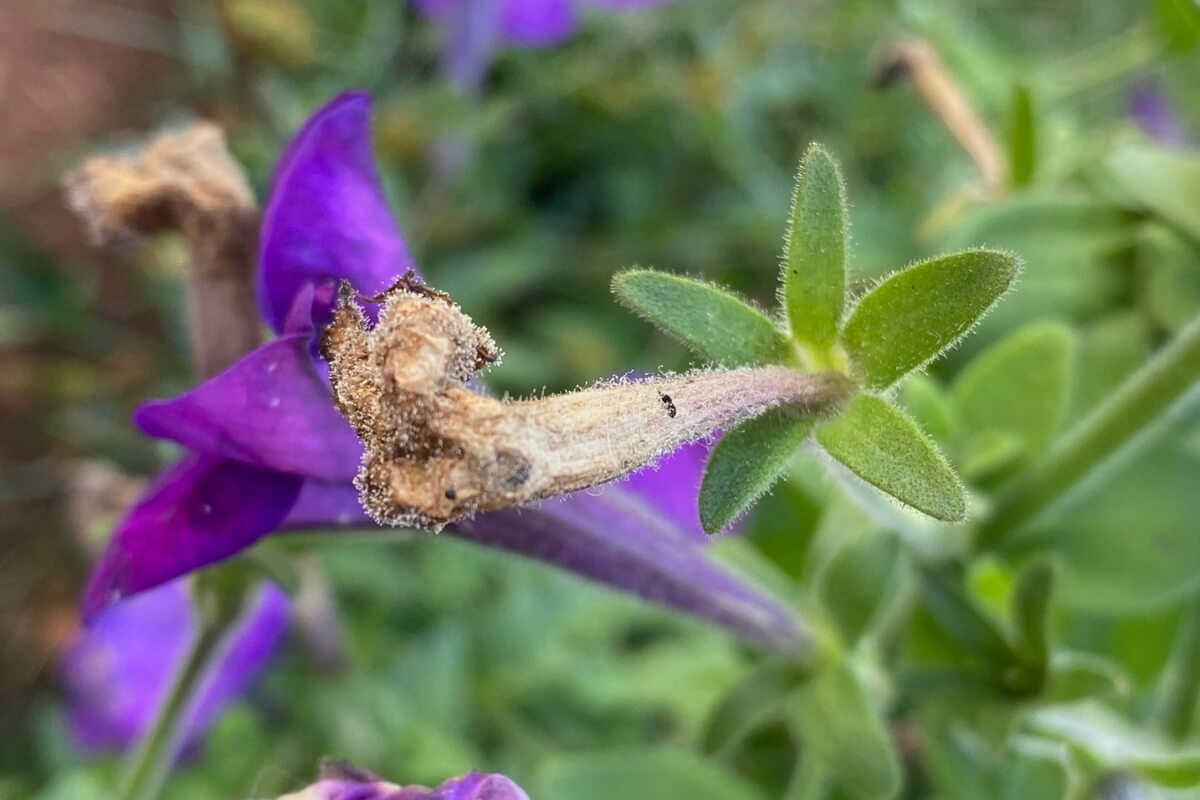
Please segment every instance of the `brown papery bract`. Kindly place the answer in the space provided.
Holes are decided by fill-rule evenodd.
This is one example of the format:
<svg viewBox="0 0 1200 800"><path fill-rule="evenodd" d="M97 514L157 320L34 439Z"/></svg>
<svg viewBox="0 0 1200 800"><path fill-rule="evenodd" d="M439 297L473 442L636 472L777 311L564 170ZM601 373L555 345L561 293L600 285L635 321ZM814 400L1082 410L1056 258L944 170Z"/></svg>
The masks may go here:
<svg viewBox="0 0 1200 800"><path fill-rule="evenodd" d="M365 509L380 523L434 529L474 513L530 503L619 479L680 447L782 404L825 414L845 400L852 388L846 376L833 373L803 373L780 366L706 369L636 381L613 381L577 391L527 400L502 400L482 395L468 384L472 376L501 357L493 339L443 293L427 288L411 273L374 301L383 303L377 324L370 326L353 293L344 285L337 315L325 331L322 350L330 365L336 404L358 432L366 450L357 483Z"/></svg>

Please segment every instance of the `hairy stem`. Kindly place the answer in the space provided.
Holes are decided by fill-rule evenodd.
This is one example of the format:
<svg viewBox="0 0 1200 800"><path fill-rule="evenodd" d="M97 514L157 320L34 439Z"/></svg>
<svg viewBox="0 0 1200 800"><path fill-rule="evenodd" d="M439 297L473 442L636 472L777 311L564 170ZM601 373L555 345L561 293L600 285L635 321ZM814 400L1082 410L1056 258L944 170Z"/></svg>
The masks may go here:
<svg viewBox="0 0 1200 800"><path fill-rule="evenodd" d="M1151 714L1151 723L1174 741L1181 742L1186 739L1192 728L1200 686L1200 592L1196 592L1186 606L1175 635L1175 640L1169 660L1160 678Z"/></svg>
<svg viewBox="0 0 1200 800"><path fill-rule="evenodd" d="M995 548L1014 532L1061 501L1114 456L1136 440L1186 396L1200 379L1200 320L1198 316L1153 358L1124 382L1111 396L1065 435L1041 464L1026 473L1001 494L991 516L981 526L977 541L979 548Z"/></svg>

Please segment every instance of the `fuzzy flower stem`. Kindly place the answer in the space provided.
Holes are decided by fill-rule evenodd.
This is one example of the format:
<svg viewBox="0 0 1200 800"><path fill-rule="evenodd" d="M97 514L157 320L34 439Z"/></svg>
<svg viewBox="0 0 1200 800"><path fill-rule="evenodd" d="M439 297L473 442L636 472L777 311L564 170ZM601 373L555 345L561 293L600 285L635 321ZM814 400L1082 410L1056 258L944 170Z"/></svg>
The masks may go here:
<svg viewBox="0 0 1200 800"><path fill-rule="evenodd" d="M980 528L977 543L982 550L997 547L1014 532L1056 504L1119 452L1135 441L1190 393L1200 379L1200 317L1197 317L1151 360L1131 376L1103 403L1071 430L1041 463L1002 493L992 514Z"/></svg>
<svg viewBox="0 0 1200 800"><path fill-rule="evenodd" d="M188 712L195 699L207 667L219 649L230 621L235 614L223 613L213 597L201 596L196 604L198 623L194 638L177 668L177 672L151 726L146 732L138 747L126 761L114 800L153 800L159 796L180 753L187 730ZM205 592L204 587L196 586L198 592Z"/></svg>
<svg viewBox="0 0 1200 800"><path fill-rule="evenodd" d="M853 388L849 379L838 373L804 373L776 366L700 370L634 382L612 382L564 394L521 401L504 401L478 394L467 383L476 371L500 358L495 345L448 297L407 276L377 300L383 303L378 323L370 329L356 300L346 295L323 341L338 406L354 426L367 449L358 483L366 509L381 523L434 529L472 514L526 504L619 479L684 445L781 405L792 406L818 415L832 410L847 398Z"/></svg>

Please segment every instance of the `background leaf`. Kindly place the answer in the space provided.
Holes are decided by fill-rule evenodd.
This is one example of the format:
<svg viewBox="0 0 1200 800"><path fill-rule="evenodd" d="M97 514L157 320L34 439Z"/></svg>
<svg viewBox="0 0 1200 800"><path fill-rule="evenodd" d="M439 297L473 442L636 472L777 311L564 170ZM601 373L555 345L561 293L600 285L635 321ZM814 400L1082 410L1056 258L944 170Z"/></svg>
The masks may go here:
<svg viewBox="0 0 1200 800"><path fill-rule="evenodd" d="M724 435L709 457L699 495L700 518L705 531L711 533L725 529L777 480L793 455L814 427L811 418L793 409L779 408L767 412L738 426Z"/></svg>
<svg viewBox="0 0 1200 800"><path fill-rule="evenodd" d="M791 348L787 339L772 320L743 300L716 286L694 279L648 270L631 270L619 273L612 280L613 291L621 303L707 359L727 366L784 363L791 359Z"/></svg>
<svg viewBox="0 0 1200 800"><path fill-rule="evenodd" d="M878 388L887 387L911 371L924 365L952 346L990 309L1009 287L1018 270L1018 261L1014 255L1002 251L978 249L942 256L914 264L892 275L869 292L852 311L842 332L843 343L868 384Z"/></svg>
<svg viewBox="0 0 1200 800"><path fill-rule="evenodd" d="M845 280L848 229L845 186L836 161L819 145L813 144L805 153L797 175L788 229L783 281L786 307L792 330L797 339L820 350L835 344L845 302Z"/></svg>
<svg viewBox="0 0 1200 800"><path fill-rule="evenodd" d="M880 398L861 394L851 402L838 418L817 427L816 438L827 452L861 479L908 505L938 519L949 521L961 520L965 515L966 501L963 487L944 457L932 442L907 415Z"/></svg>
<svg viewBox="0 0 1200 800"><path fill-rule="evenodd" d="M847 661L829 667L800 689L794 707L795 718L806 748L806 754L820 759L830 777L848 797L863 800L885 800L896 796L900 791L902 778L899 760L882 720L868 698L863 687Z"/></svg>
<svg viewBox="0 0 1200 800"><path fill-rule="evenodd" d="M1200 193L1200 155L1173 152L1149 145L1129 144L1114 152L1106 162L1107 169L1128 195L1144 208L1183 230L1195 241L1200 242L1200 203L1195 202Z"/></svg>
<svg viewBox="0 0 1200 800"><path fill-rule="evenodd" d="M1021 83L1013 84L1009 108L1008 153L1011 184L1016 187L1023 187L1031 183L1035 173L1037 162L1037 122L1033 101L1029 87Z"/></svg>
<svg viewBox="0 0 1200 800"><path fill-rule="evenodd" d="M714 763L678 750L638 748L634 749L562 758L548 765L541 783L542 791L532 795L547 800L662 800L666 798L686 798L690 800L762 800L762 796L752 787Z"/></svg>
<svg viewBox="0 0 1200 800"><path fill-rule="evenodd" d="M847 644L852 645L879 623L889 602L894 596L908 569L907 555L896 536L887 532L873 531L845 544L834 556L819 576L818 593L822 606L833 619Z"/></svg>
<svg viewBox="0 0 1200 800"><path fill-rule="evenodd" d="M1027 463L1043 453L1060 427L1066 411L1071 382L1071 371L1075 342L1070 329L1055 323L1037 323L1025 327L972 360L956 379L951 392L957 418L962 424L965 436L974 437L1003 434L1013 437L1021 447L1021 461Z"/></svg>

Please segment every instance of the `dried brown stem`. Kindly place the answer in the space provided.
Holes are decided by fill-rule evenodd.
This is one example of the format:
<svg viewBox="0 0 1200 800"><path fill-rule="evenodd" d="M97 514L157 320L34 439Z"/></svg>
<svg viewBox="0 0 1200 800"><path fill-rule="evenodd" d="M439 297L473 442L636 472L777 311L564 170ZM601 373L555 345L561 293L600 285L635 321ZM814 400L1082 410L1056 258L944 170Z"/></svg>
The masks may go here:
<svg viewBox="0 0 1200 800"><path fill-rule="evenodd" d="M520 401L499 400L476 393L467 383L476 372L500 357L493 341L446 296L407 276L379 299L383 304L377 325L369 328L359 305L346 293L323 342L339 407L356 429L367 450L358 483L365 508L383 524L436 528L474 513L519 505L612 481L652 462L678 447L782 404L822 413L844 400L849 390L848 378L834 373L804 374L782 367L701 370L634 382L613 382L565 394Z"/></svg>
<svg viewBox="0 0 1200 800"><path fill-rule="evenodd" d="M156 136L131 160L102 156L88 160L67 179L68 199L100 244L136 235L178 230L184 234L190 255L187 295L195 369L203 378L216 374L259 344L261 333L252 289L257 248L258 213L253 195L240 166L230 157L220 128L200 122L180 131Z"/></svg>
<svg viewBox="0 0 1200 800"><path fill-rule="evenodd" d="M909 39L896 42L882 58L876 70L875 81L878 87L888 86L905 77L911 80L927 106L941 121L975 164L981 174L984 185L989 190L1001 188L1005 181L1007 172L1005 161L1001 148L959 84L949 72L936 51L928 42L920 39Z"/></svg>

